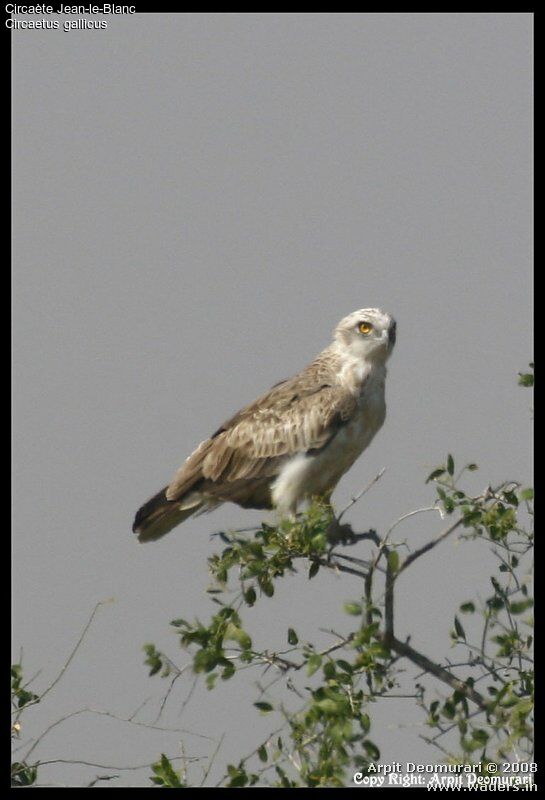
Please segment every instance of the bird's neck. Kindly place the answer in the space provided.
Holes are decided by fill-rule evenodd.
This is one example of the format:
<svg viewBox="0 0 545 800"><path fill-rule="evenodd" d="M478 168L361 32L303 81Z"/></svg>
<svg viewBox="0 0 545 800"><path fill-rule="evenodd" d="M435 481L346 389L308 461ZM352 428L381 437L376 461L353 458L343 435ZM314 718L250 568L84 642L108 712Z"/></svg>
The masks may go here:
<svg viewBox="0 0 545 800"><path fill-rule="evenodd" d="M363 387L368 385L370 381L383 383L386 376L386 369L385 362L381 359L364 359L354 356L334 343L324 352L332 365L337 379L348 391L355 395L361 394Z"/></svg>

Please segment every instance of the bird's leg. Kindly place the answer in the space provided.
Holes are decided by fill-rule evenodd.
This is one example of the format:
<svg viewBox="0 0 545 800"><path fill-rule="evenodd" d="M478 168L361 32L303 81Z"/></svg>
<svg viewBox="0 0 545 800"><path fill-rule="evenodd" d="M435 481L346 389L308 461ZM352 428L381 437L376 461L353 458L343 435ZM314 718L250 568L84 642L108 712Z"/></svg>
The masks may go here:
<svg viewBox="0 0 545 800"><path fill-rule="evenodd" d="M326 530L326 537L331 546L330 551L338 544L353 544L357 539L352 527L349 523L340 524L335 515L333 518Z"/></svg>
<svg viewBox="0 0 545 800"><path fill-rule="evenodd" d="M334 547L339 543L346 544L352 543L355 539L355 535L350 524L340 524L335 513L334 507L331 502L331 497L333 490L332 489L320 496L320 500L331 510L332 515L332 519L326 530L326 537L331 546L328 552L328 559Z"/></svg>

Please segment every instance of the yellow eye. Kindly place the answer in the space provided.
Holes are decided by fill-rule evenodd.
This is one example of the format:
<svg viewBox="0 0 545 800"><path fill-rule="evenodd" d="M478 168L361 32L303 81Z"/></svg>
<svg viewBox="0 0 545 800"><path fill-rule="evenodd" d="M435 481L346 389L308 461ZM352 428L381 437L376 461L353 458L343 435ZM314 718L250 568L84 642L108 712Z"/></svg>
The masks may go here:
<svg viewBox="0 0 545 800"><path fill-rule="evenodd" d="M371 323L367 322L361 322L358 327L360 333L367 335L373 330L373 327Z"/></svg>

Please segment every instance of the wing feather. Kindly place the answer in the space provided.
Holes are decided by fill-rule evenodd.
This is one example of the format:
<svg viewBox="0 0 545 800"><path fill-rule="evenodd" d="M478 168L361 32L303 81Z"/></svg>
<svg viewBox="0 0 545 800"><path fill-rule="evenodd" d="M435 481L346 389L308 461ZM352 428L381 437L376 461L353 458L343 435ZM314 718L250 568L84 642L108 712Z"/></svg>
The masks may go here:
<svg viewBox="0 0 545 800"><path fill-rule="evenodd" d="M207 485L217 493L221 483L232 484L237 481L261 479L276 475L286 458L297 453L315 451L325 447L352 416L357 406L357 398L329 375L324 375L322 370L316 368L307 370L294 378L276 385L268 392L227 420L211 437L200 445L177 472L167 490L167 499L172 500L178 499L192 488L206 490Z"/></svg>

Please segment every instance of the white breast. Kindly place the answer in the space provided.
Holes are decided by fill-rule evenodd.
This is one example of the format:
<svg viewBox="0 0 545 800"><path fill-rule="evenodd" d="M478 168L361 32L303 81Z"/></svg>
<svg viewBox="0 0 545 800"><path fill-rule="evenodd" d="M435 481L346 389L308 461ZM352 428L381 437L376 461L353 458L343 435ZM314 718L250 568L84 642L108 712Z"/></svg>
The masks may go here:
<svg viewBox="0 0 545 800"><path fill-rule="evenodd" d="M283 513L295 511L300 502L309 497L331 492L344 473L349 469L357 458L368 446L377 432L381 428L385 418L384 373L372 377L367 383L356 412L348 424L341 429L329 444L317 453L311 454L300 453L292 457L283 467L272 487L272 496L274 504Z"/></svg>

